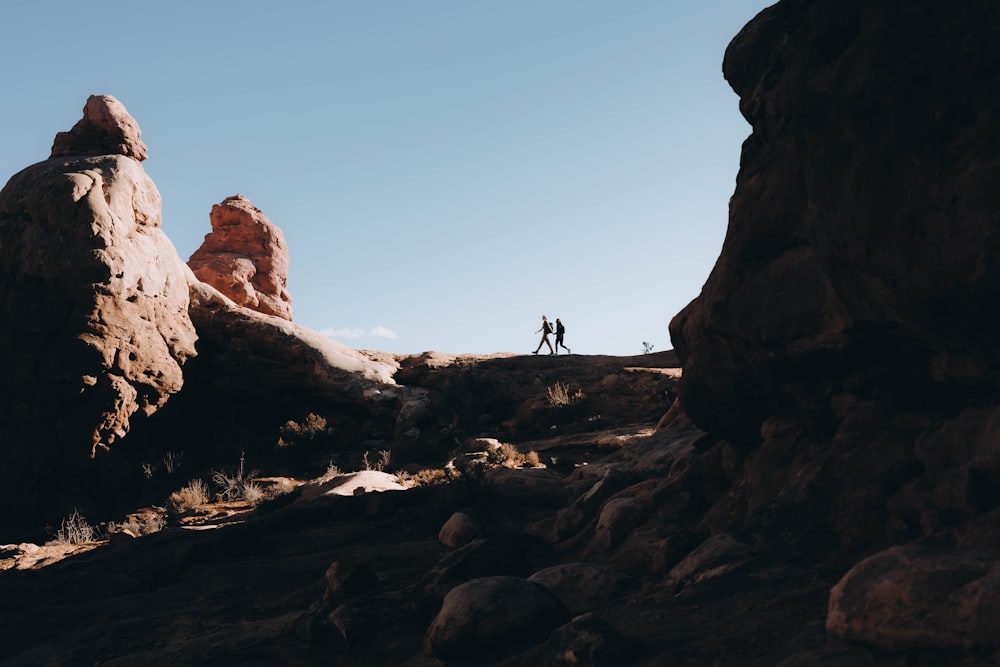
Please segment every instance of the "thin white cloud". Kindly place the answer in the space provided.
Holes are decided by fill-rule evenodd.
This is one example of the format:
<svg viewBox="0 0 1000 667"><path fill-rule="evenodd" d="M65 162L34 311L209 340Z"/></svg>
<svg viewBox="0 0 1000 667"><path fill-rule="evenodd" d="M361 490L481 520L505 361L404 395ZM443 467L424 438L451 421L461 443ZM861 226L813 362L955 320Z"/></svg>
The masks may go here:
<svg viewBox="0 0 1000 667"><path fill-rule="evenodd" d="M371 336L389 339L397 339L398 337L396 333L392 330L386 327L380 325L373 328L369 333Z"/></svg>
<svg viewBox="0 0 1000 667"><path fill-rule="evenodd" d="M360 328L331 328L322 329L320 333L331 338L340 339L338 338L355 339L365 336L365 331Z"/></svg>

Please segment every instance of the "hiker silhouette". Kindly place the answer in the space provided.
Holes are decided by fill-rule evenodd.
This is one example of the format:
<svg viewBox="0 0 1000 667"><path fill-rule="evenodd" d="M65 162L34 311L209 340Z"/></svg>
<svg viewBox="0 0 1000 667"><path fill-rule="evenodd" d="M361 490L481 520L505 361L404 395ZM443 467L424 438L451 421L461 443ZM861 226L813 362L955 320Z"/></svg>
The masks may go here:
<svg viewBox="0 0 1000 667"><path fill-rule="evenodd" d="M549 334L553 331L552 326L544 315L542 317L542 325L540 329L535 332L536 333L542 332L542 337L537 348L532 352L537 355L543 344L548 346L550 351L549 355L556 354L548 338Z"/></svg>

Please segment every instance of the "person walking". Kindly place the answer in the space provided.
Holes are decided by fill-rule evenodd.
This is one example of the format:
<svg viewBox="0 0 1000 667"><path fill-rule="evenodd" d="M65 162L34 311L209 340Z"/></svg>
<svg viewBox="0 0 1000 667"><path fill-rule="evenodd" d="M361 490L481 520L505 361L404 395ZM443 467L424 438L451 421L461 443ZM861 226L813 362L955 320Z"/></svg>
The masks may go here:
<svg viewBox="0 0 1000 667"><path fill-rule="evenodd" d="M555 330L556 338L555 353L557 356L560 345L565 349L567 353L571 354L571 350L564 344L563 339L564 341L565 328L560 319L557 317Z"/></svg>
<svg viewBox="0 0 1000 667"><path fill-rule="evenodd" d="M542 337L536 349L533 353L537 355L543 344L547 345L550 351L550 355L555 354L554 350L548 337L552 332L552 326L547 319L543 314L542 319L542 327L534 333L542 332Z"/></svg>

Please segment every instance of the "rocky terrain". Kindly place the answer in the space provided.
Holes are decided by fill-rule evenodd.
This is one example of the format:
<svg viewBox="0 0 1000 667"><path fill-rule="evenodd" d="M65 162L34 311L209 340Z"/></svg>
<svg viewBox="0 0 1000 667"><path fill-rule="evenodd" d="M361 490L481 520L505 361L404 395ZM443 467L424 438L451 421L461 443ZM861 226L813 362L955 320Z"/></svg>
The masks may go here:
<svg viewBox="0 0 1000 667"><path fill-rule="evenodd" d="M754 131L744 144L725 246L700 295L669 323L675 351L629 357L403 354L348 349L294 323L286 281L288 253L279 229L242 196L229 197L212 210L212 233L186 265L161 229L159 195L141 167L147 151L135 119L110 95L89 98L80 124L56 136L51 157L14 175L0 194L0 544L0 665L646 665L1000 665L1000 465L996 416L1000 409L997 204L1000 9L983 2L784 0L758 14L731 42L722 66Z"/></svg>

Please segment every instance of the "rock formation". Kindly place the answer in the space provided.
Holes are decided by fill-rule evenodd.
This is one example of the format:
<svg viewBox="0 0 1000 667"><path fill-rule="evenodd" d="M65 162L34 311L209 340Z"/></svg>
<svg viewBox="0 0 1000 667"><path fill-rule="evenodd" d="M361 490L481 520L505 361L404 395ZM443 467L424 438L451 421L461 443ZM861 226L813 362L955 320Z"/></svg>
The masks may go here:
<svg viewBox="0 0 1000 667"><path fill-rule="evenodd" d="M289 259L288 249L282 231L242 195L235 195L212 207L210 218L213 231L205 236L204 242L192 255L188 263L198 278L214 287L239 305L291 321L292 317L291 298L287 290Z"/></svg>
<svg viewBox="0 0 1000 667"><path fill-rule="evenodd" d="M31 506L40 490L25 489L42 469L50 480L65 483L81 460L110 447L128 432L133 419L155 413L183 384L181 367L195 352L195 331L188 314L189 271L161 229L161 197L138 161L146 156L137 125L118 101L108 95L88 99L83 118L71 132L57 135L52 158L16 173L0 193L0 306L4 312L0 332L0 428L5 435L0 456L0 494L18 507Z"/></svg>
<svg viewBox="0 0 1000 667"><path fill-rule="evenodd" d="M141 131L136 121L128 112L122 103L110 95L91 95L84 106L84 116L69 132L57 132L49 158L68 156L123 155L141 162L147 158L147 148L141 139Z"/></svg>
<svg viewBox="0 0 1000 667"><path fill-rule="evenodd" d="M718 261L699 297L672 320L670 333L686 370L680 393L688 413L700 426L745 440L759 438L762 423L777 415L814 432L831 433L858 404L951 406L958 397L993 395L1000 384L1000 318L995 307L1000 288L1000 237L995 233L1000 163L993 148L1000 145L1000 127L992 121L1000 110L1000 97L993 94L1000 72L993 36L1000 23L995 7L969 0L949 4L896 2L876 8L865 2L809 2L786 0L762 12L731 42L722 65L725 76L740 97L740 110L754 129L743 148L736 190L730 202L730 226Z"/></svg>
<svg viewBox="0 0 1000 667"><path fill-rule="evenodd" d="M732 484L702 519L702 530L753 536L753 540L790 547L814 561L846 568L863 556L879 553L853 568L834 590L825 627L835 636L902 651L954 647L989 653L997 643L986 630L1000 604L989 563L1000 557L997 541L969 539L969 533L996 536L1000 519L994 509L1000 486L996 423L1000 408L1000 316L1000 237L997 233L1000 128L993 120L1000 111L1000 56L993 37L1000 28L1000 9L980 2L937 3L784 0L760 13L730 44L722 67L754 132L745 142L722 253L698 298L674 318L669 328L684 369L679 401L696 425L731 440L740 452Z"/></svg>

